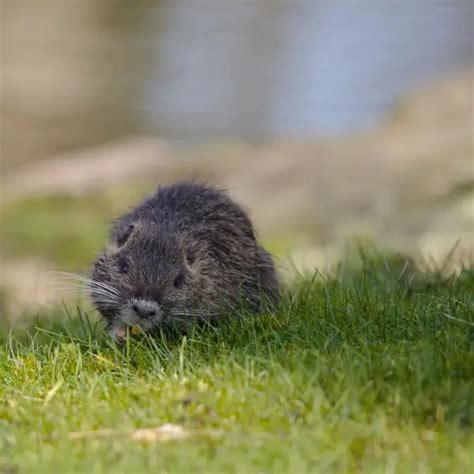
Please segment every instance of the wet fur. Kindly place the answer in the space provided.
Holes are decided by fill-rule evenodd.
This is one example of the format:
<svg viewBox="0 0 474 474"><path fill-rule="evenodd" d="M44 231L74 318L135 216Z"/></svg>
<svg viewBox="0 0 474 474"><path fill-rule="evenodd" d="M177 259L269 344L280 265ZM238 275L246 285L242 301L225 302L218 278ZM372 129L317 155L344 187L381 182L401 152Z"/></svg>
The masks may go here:
<svg viewBox="0 0 474 474"><path fill-rule="evenodd" d="M279 287L274 265L270 256L257 241L251 222L246 213L223 192L209 186L192 183L181 183L158 189L154 195L146 199L133 210L119 218L113 225L108 243L94 264L91 279L96 285L91 287L91 297L112 331L118 327L135 325L148 332L160 325L168 323L187 324L195 319L214 321L231 310L243 307L258 313L266 303L275 304L279 295ZM134 304L148 308L152 317L138 318L132 309Z"/></svg>

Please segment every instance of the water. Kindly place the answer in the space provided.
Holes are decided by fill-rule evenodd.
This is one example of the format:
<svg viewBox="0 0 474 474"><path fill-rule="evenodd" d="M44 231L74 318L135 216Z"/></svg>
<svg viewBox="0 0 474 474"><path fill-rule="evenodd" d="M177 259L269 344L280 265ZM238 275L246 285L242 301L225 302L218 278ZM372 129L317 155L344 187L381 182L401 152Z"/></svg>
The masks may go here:
<svg viewBox="0 0 474 474"><path fill-rule="evenodd" d="M147 16L143 41L150 54L147 77L140 106L152 131L169 138L206 139L231 137L262 138L285 135L314 136L335 134L367 128L387 115L407 90L473 64L473 6L471 2L451 0L437 1L380 0L376 1L209 1L173 0L152 8Z"/></svg>

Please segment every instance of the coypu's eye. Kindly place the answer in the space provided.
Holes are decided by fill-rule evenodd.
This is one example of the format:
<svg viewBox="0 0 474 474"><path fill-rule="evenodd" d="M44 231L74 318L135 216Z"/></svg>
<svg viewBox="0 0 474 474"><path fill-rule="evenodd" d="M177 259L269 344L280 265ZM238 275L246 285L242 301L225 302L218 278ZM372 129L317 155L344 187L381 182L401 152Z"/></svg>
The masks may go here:
<svg viewBox="0 0 474 474"><path fill-rule="evenodd" d="M134 225L132 224L130 224L124 233L117 238L117 242L119 246L120 246L124 245L132 233L134 229Z"/></svg>
<svg viewBox="0 0 474 474"><path fill-rule="evenodd" d="M118 268L120 273L124 274L128 273L129 267L129 265L126 259L120 259L118 263Z"/></svg>
<svg viewBox="0 0 474 474"><path fill-rule="evenodd" d="M173 286L176 288L180 288L183 286L185 278L184 274L180 273L174 280L173 282Z"/></svg>

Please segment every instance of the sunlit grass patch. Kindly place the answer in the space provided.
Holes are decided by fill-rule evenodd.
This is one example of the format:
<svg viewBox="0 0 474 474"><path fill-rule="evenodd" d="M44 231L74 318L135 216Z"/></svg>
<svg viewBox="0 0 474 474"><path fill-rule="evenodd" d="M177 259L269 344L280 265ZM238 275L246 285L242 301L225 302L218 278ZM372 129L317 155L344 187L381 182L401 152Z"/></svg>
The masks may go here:
<svg viewBox="0 0 474 474"><path fill-rule="evenodd" d="M33 329L16 334L4 334L0 349L0 468L7 472L150 472L355 472L468 472L472 468L473 430L473 343L472 292L474 274L466 269L460 277L416 276L394 262L369 260L357 272L340 272L337 278L300 281L285 297L280 309L272 314L251 317L241 314L215 328L196 328L184 336L167 330L155 337L130 338L122 348L114 345L93 317L71 311L72 319L65 322L59 312L37 320ZM138 428L153 433L167 424L184 435L166 440L156 436L135 437Z"/></svg>

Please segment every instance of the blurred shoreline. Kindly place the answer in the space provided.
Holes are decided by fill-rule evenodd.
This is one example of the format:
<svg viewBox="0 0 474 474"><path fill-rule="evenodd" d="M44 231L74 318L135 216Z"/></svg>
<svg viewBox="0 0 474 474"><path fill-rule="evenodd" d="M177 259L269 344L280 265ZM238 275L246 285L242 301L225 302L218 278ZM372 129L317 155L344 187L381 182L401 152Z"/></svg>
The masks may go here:
<svg viewBox="0 0 474 474"><path fill-rule="evenodd" d="M452 160L467 162L472 158L472 135L474 124L474 70L468 70L451 78L418 89L403 99L384 123L368 131L329 138L308 139L300 138L276 139L257 144L242 140L216 141L189 147L178 147L162 138L151 136L124 136L118 140L80 149L29 163L11 164L4 172L2 197L7 200L20 197L60 193L84 193L122 182L143 181L144 177L155 178L162 182L194 176L226 182L246 174L242 166L250 166L252 176L260 163L281 162L287 158L300 160L303 166L312 162L318 165L330 161L337 167L349 163L366 171L366 167L392 168L396 170L413 166L438 165L450 155ZM269 173L277 174L281 169L268 169ZM466 181L472 179L467 172ZM318 169L312 169L314 175Z"/></svg>

